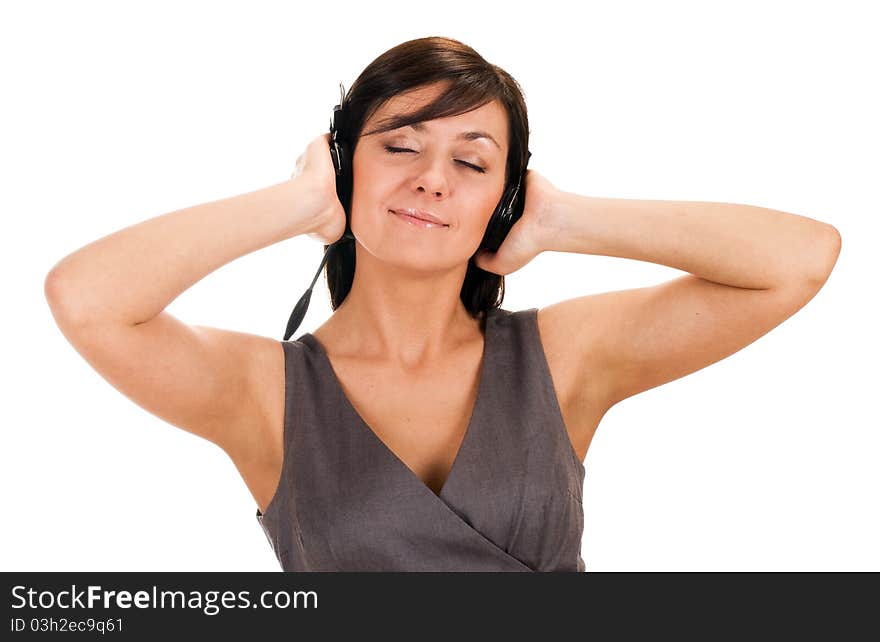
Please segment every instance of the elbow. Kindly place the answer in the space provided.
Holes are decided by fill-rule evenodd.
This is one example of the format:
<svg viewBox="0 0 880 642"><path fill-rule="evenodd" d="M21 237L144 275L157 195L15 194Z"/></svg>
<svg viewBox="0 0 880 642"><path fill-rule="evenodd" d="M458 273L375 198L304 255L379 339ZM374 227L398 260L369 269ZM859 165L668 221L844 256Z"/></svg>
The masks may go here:
<svg viewBox="0 0 880 642"><path fill-rule="evenodd" d="M65 277L58 268L54 267L49 271L44 280L43 290L45 299L58 326L75 324L77 317L73 303L76 297L71 295L70 287L66 285Z"/></svg>
<svg viewBox="0 0 880 642"><path fill-rule="evenodd" d="M825 284L836 264L841 248L841 236L838 230L832 225L825 225L825 235L821 244L820 260L817 265L816 271L811 274L809 278L810 284L820 289Z"/></svg>
<svg viewBox="0 0 880 642"><path fill-rule="evenodd" d="M63 296L61 280L61 276L56 268L52 268L46 276L44 280L43 289L44 297L49 307L56 319L58 318L62 305Z"/></svg>
<svg viewBox="0 0 880 642"><path fill-rule="evenodd" d="M45 298L50 307L55 307L60 297L60 275L54 266L45 277L43 288Z"/></svg>

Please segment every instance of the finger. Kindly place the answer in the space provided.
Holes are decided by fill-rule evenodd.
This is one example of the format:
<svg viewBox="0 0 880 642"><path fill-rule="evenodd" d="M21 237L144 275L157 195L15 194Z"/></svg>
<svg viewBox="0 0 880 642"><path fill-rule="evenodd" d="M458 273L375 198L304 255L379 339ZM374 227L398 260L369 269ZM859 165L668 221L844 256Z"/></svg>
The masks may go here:
<svg viewBox="0 0 880 642"><path fill-rule="evenodd" d="M480 268L487 271L492 272L493 260L495 253L484 250L480 250L475 256L474 263Z"/></svg>

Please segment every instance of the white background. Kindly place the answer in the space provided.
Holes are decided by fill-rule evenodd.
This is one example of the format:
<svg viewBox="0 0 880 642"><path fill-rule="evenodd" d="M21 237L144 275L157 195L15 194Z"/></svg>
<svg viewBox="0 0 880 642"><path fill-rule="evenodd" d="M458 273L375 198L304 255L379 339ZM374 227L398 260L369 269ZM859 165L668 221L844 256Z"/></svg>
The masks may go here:
<svg viewBox="0 0 880 642"><path fill-rule="evenodd" d="M564 190L600 197L735 202L777 209L832 223L842 234L842 251L829 282L805 308L745 349L696 373L625 400L604 417L585 460L583 556L588 570L880 570L880 437L877 406L878 148L878 23L868 2L752 2L575 3L543 1L512 8L509 2L362 3L59 2L4 3L0 23L4 97L2 102L3 328L0 570L280 570L254 515L256 505L231 461L220 449L145 412L103 380L62 336L43 297L43 277L61 257L104 235L168 211L269 186L288 177L307 142L327 129L341 81L347 88L371 60L404 40L437 34L459 39L511 73L522 84L530 112L532 167ZM281 338L289 313L321 263L322 245L303 235L240 258L209 275L173 301L167 310L184 321ZM682 275L678 270L632 259L546 252L508 278L504 309L539 307L579 295L655 284ZM316 328L332 313L322 277L298 335Z"/></svg>

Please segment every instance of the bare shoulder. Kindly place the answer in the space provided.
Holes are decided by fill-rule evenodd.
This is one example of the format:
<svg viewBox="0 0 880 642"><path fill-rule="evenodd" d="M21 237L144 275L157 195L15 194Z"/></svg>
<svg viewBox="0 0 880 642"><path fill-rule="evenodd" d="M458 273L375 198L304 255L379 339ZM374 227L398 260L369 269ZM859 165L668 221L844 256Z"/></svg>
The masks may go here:
<svg viewBox="0 0 880 642"><path fill-rule="evenodd" d="M255 496L263 496L281 462L284 403L284 347L281 342L262 336L220 328L187 324L165 310L146 322L133 325L71 318L61 313L56 317L66 337L86 360L106 381L140 407L168 423L216 444L231 457Z"/></svg>
<svg viewBox="0 0 880 642"><path fill-rule="evenodd" d="M556 303L540 310L538 319L549 360L553 360L567 395L573 399L580 397L605 410L624 399L692 373L731 355L770 331L806 304L822 286L806 281L764 289L746 289L709 281L691 274L654 285L582 296Z"/></svg>
<svg viewBox="0 0 880 642"><path fill-rule="evenodd" d="M285 364L284 347L281 341L260 335L196 325L194 329L217 354L224 355L223 367L227 369L242 369L237 379L243 388L236 396L243 401L239 413L230 413L231 416L252 417L255 423L280 424L284 419L278 415L284 410L284 368ZM237 440L233 436L226 439L222 445L226 450L235 448ZM246 436L242 441L247 442L252 441ZM229 380L235 380L230 375Z"/></svg>
<svg viewBox="0 0 880 642"><path fill-rule="evenodd" d="M285 396L285 347L282 341L263 336L245 333L227 334L227 340L236 343L234 351L243 356L240 362L248 373L246 378L248 407L242 410L241 420L229 425L223 447L241 475L260 510L265 510L274 494L280 479L283 460ZM210 332L209 327L201 330Z"/></svg>
<svg viewBox="0 0 880 642"><path fill-rule="evenodd" d="M537 322L548 365L551 361L554 378L558 375L559 386L568 398L575 394L583 396L588 394L594 402L601 403L603 378L601 374L606 364L602 363L602 354L598 349L601 331L607 320L600 317L602 313L601 301L597 300L600 295L579 298L576 305L571 301L561 301L539 309L537 315Z"/></svg>
<svg viewBox="0 0 880 642"><path fill-rule="evenodd" d="M603 376L604 366L599 352L593 348L597 342L596 335L599 324L590 322L589 316L596 313L595 306L583 305L575 308L562 302L537 309L537 322L539 334L558 400L573 448L583 461L596 428L609 407L606 380Z"/></svg>

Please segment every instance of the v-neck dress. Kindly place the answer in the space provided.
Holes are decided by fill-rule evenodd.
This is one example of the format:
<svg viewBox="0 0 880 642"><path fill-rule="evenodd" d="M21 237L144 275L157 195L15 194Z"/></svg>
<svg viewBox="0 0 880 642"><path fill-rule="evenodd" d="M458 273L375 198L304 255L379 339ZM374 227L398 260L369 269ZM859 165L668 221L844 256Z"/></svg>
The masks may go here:
<svg viewBox="0 0 880 642"><path fill-rule="evenodd" d="M493 572L522 571L585 572L585 565L580 553L584 523L582 496L585 470L569 440L538 331L537 308L515 311L490 307L485 320L483 356L476 399L465 435L440 494L435 493L382 441L357 412L345 394L324 348L310 332L283 344L285 364L284 450L281 477L264 515L257 507L256 517L284 571L450 571Z"/></svg>

